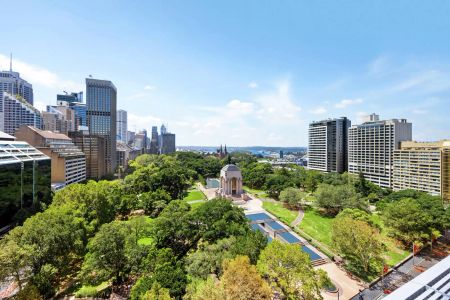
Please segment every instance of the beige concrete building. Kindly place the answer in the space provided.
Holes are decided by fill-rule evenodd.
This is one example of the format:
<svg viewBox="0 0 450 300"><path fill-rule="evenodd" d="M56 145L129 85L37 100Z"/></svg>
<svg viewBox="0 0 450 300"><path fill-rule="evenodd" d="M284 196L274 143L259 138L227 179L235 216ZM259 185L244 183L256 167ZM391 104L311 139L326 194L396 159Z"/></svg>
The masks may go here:
<svg viewBox="0 0 450 300"><path fill-rule="evenodd" d="M394 165L393 190L414 189L427 192L433 195L441 195L445 201L450 201L450 140L435 142L421 142L409 141L401 142L400 149L394 150Z"/></svg>
<svg viewBox="0 0 450 300"><path fill-rule="evenodd" d="M18 140L25 141L43 153L51 158L51 183L65 186L72 183L81 182L86 179L86 162L85 155L72 141L69 137L63 134L46 131L35 128L35 127L23 125L16 132L16 136Z"/></svg>

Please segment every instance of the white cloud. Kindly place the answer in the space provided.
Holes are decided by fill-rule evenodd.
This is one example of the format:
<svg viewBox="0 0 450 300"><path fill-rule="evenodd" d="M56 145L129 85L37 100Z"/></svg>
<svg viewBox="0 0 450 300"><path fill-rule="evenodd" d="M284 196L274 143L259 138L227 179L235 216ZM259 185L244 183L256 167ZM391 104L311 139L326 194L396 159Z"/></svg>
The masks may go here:
<svg viewBox="0 0 450 300"><path fill-rule="evenodd" d="M257 112L258 117L266 122L275 123L284 123L294 121L300 117L299 112L301 111L301 107L296 104L292 98L290 94L290 82L287 80L277 83L277 87L275 92L271 92L259 95L255 100L259 108Z"/></svg>
<svg viewBox="0 0 450 300"><path fill-rule="evenodd" d="M344 108L351 105L361 104L363 101L364 100L357 98L359 99L344 99L340 101L341 102L335 104L335 107L338 108Z"/></svg>
<svg viewBox="0 0 450 300"><path fill-rule="evenodd" d="M146 85L145 87L144 85L144 90L155 90L156 88L156 86L152 85Z"/></svg>
<svg viewBox="0 0 450 300"><path fill-rule="evenodd" d="M411 111L413 114L417 114L421 115L429 113L428 112L427 110L416 108L418 109L414 109Z"/></svg>
<svg viewBox="0 0 450 300"><path fill-rule="evenodd" d="M357 118L356 117L357 121L357 124L359 124L363 123L365 117L369 115L369 113L360 111L361 112L357 112L356 114Z"/></svg>
<svg viewBox="0 0 450 300"><path fill-rule="evenodd" d="M257 82L253 81L249 83L248 86L250 88L254 89L258 87L258 86Z"/></svg>
<svg viewBox="0 0 450 300"><path fill-rule="evenodd" d="M226 104L226 107L233 110L233 113L242 114L244 113L245 114L253 112L254 104L255 103L247 102L243 102L237 99L234 99L232 100Z"/></svg>
<svg viewBox="0 0 450 300"><path fill-rule="evenodd" d="M373 61L369 64L369 74L374 75L379 75L384 72L389 68L389 59L385 56L379 56Z"/></svg>
<svg viewBox="0 0 450 300"><path fill-rule="evenodd" d="M327 109L325 107L322 106L318 107L317 107L308 111L312 114L318 115L323 114L327 112Z"/></svg>
<svg viewBox="0 0 450 300"><path fill-rule="evenodd" d="M34 101L33 106L40 111L46 111L47 107L47 106L44 102L38 101Z"/></svg>
<svg viewBox="0 0 450 300"><path fill-rule="evenodd" d="M23 78L29 82L34 85L39 85L48 88L54 89L58 91L64 91L62 90L73 91L80 91L84 88L83 84L69 80L65 80L61 78L55 73L49 70L42 67L30 64L14 58L13 63L13 70L19 72ZM4 55L0 54L0 65L2 66L9 65L10 58Z"/></svg>
<svg viewBox="0 0 450 300"><path fill-rule="evenodd" d="M133 131L137 130L138 131L144 129L149 128L154 125L163 123L162 122L162 120L158 117L149 115L145 116L136 115L136 114L128 112L128 130Z"/></svg>

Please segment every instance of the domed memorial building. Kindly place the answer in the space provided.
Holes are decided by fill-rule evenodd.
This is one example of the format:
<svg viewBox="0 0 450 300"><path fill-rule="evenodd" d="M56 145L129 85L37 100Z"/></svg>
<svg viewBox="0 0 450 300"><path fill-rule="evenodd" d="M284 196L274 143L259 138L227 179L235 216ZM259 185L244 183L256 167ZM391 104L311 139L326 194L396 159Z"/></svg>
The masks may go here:
<svg viewBox="0 0 450 300"><path fill-rule="evenodd" d="M220 176L220 186L217 192L218 196L229 198L241 198L243 194L243 187L241 170L237 166L233 164L228 164L221 169Z"/></svg>

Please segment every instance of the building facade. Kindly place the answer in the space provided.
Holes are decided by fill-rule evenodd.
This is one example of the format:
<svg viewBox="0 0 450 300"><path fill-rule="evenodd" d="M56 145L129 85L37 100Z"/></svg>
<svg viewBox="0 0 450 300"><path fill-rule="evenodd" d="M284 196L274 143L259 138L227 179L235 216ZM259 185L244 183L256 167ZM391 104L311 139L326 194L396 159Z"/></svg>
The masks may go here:
<svg viewBox="0 0 450 300"><path fill-rule="evenodd" d="M70 103L78 103L76 102L82 103L83 101L83 92L81 92L75 93L73 92L69 94L57 94L57 102L62 101Z"/></svg>
<svg viewBox="0 0 450 300"><path fill-rule="evenodd" d="M175 134L165 132L167 133L161 134L160 150L160 154L167 154L172 153L176 151L176 147Z"/></svg>
<svg viewBox="0 0 450 300"><path fill-rule="evenodd" d="M444 201L450 201L450 140L437 142L417 142L411 141L401 142L400 148L394 151L394 160L393 189L397 191L405 189L413 189L426 192L435 195L441 195Z"/></svg>
<svg viewBox="0 0 450 300"><path fill-rule="evenodd" d="M51 158L51 183L66 186L70 184L84 181L86 178L86 162L85 155L72 141L69 137L64 134L41 130L30 126L22 125L16 132L16 137L20 140L25 141L46 155Z"/></svg>
<svg viewBox="0 0 450 300"><path fill-rule="evenodd" d="M393 182L393 169L394 151L400 148L400 142L405 141L412 140L412 124L408 123L406 119L379 120L379 116L372 114L363 124L351 126L348 131L348 169L349 173L358 174L362 172L366 179L384 188L392 188ZM311 164L311 156L309 156L309 167Z"/></svg>
<svg viewBox="0 0 450 300"><path fill-rule="evenodd" d="M115 172L117 163L116 156L116 137L117 131L116 127L117 99L117 89L111 81L86 78L87 115L87 127L88 125L90 135L103 136L105 141L105 160L106 172L111 174Z"/></svg>
<svg viewBox="0 0 450 300"><path fill-rule="evenodd" d="M309 144L308 148L309 162L308 168L325 172L337 172L341 173L347 171L348 167L348 149L347 145L348 141L348 129L351 125L351 121L345 117L337 119L331 119L310 123L309 128Z"/></svg>
<svg viewBox="0 0 450 300"><path fill-rule="evenodd" d="M123 110L118 110L117 113L117 140L121 141L125 143L127 142L127 133L128 129L127 122L127 111Z"/></svg>
<svg viewBox="0 0 450 300"><path fill-rule="evenodd" d="M243 186L241 170L237 166L233 164L228 164L221 169L220 174L220 186L217 192L217 196L228 197L241 197L243 193Z"/></svg>
<svg viewBox="0 0 450 300"><path fill-rule="evenodd" d="M152 126L151 138L150 145L150 154L158 154L159 145L158 144L158 133L157 126Z"/></svg>
<svg viewBox="0 0 450 300"><path fill-rule="evenodd" d="M47 107L47 113L42 113L43 123L43 130L48 130L56 132L65 134L67 135L69 131L75 131L76 125L75 111L70 108L67 104L67 102L59 102L64 105L50 106L49 104ZM50 129L54 127L54 130Z"/></svg>
<svg viewBox="0 0 450 300"><path fill-rule="evenodd" d="M5 92L2 99L0 99L0 130L1 130L10 135L14 135L16 130L22 125L26 125L33 126L37 128L42 128L42 118L41 113L23 98L19 95L14 96L10 94Z"/></svg>
<svg viewBox="0 0 450 300"><path fill-rule="evenodd" d="M0 229L5 226L14 222L16 214L21 210L32 210L38 206L40 202L48 204L51 202L51 159L27 143L22 141L15 141L15 138L0 131Z"/></svg>
<svg viewBox="0 0 450 300"><path fill-rule="evenodd" d="M74 132L69 132L69 136L72 140L75 145L85 154L86 166L86 178L91 179L100 179L107 174L105 162L106 162L105 154L106 148L106 142L104 136L96 135L92 135L87 132L79 131Z"/></svg>
<svg viewBox="0 0 450 300"><path fill-rule="evenodd" d="M13 72L11 67L10 71L0 71L0 101L3 97L4 93L8 93L10 95L19 95L27 102L33 106L33 90L32 85L25 80L21 78L19 72Z"/></svg>

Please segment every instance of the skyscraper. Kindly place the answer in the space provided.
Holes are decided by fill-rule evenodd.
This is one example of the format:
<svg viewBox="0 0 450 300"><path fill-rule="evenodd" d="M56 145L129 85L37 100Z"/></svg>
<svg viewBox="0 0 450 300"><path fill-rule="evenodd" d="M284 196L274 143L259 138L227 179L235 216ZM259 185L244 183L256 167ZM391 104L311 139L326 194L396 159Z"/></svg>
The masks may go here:
<svg viewBox="0 0 450 300"><path fill-rule="evenodd" d="M176 151L175 134L166 132L167 133L161 134L160 150L160 154L167 154L172 153Z"/></svg>
<svg viewBox="0 0 450 300"><path fill-rule="evenodd" d="M341 173L347 171L347 157L348 151L347 147L348 129L352 122L345 117L337 119L331 119L310 123L309 128L309 140L308 153L309 159L308 168L326 172L337 172Z"/></svg>
<svg viewBox="0 0 450 300"><path fill-rule="evenodd" d="M33 105L33 90L32 85L25 80L21 78L19 72L12 72L12 62L11 62L9 71L0 71L0 101L1 101L5 92L13 96L20 95L24 99L30 104ZM1 106L0 109L1 112Z"/></svg>
<svg viewBox="0 0 450 300"><path fill-rule="evenodd" d="M105 137L105 164L107 173L114 173L116 166L116 136L117 132L116 127L116 123L117 89L111 81L86 78L87 113L87 125L89 128L89 133L92 135L97 135Z"/></svg>
<svg viewBox="0 0 450 300"><path fill-rule="evenodd" d="M73 92L69 94L68 93L64 94L57 94L57 101L64 101L70 103L77 102L82 103L83 101L83 92L81 92L75 93Z"/></svg>
<svg viewBox="0 0 450 300"><path fill-rule="evenodd" d="M117 111L117 139L125 143L127 142L127 133L128 129L127 122L127 111L121 109Z"/></svg>
<svg viewBox="0 0 450 300"><path fill-rule="evenodd" d="M152 126L151 138L150 147L150 154L157 154L158 152L158 135L157 126Z"/></svg>
<svg viewBox="0 0 450 300"><path fill-rule="evenodd" d="M412 124L403 119L380 120L378 115L372 114L366 118L364 123L360 125L354 125L349 128L348 135L348 169L349 173L357 174L362 171L366 179L382 187L391 188L393 181L393 165L394 151L400 147L400 142L405 141L412 140Z"/></svg>
<svg viewBox="0 0 450 300"><path fill-rule="evenodd" d="M10 93L5 92L2 99L0 99L1 106L0 115L0 129L8 134L14 135L16 130L22 125L28 125L33 126L40 129L42 128L42 117L40 112L18 94L14 96L9 94Z"/></svg>

